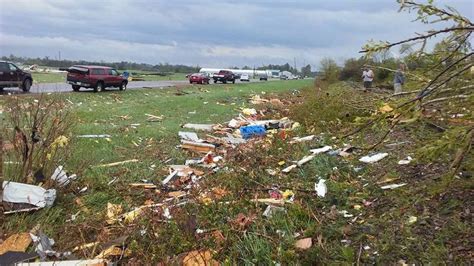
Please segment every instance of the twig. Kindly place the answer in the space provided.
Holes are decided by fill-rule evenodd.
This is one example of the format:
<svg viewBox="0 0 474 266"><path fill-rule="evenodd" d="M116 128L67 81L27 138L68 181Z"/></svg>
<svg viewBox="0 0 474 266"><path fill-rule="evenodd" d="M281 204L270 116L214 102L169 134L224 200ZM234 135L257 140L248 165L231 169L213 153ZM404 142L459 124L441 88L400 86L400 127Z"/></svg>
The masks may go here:
<svg viewBox="0 0 474 266"><path fill-rule="evenodd" d="M458 88L450 88L444 89L439 91L439 93L451 92L452 91L461 90L470 89L474 88L474 85L468 85ZM412 90L414 91L409 91L397 93L391 95L387 97L387 99L398 96L401 96L406 95L419 93L422 90Z"/></svg>
<svg viewBox="0 0 474 266"><path fill-rule="evenodd" d="M456 174L466 154L468 154L472 146L472 144L474 137L474 127L473 127L468 130L468 131L466 135L466 140L463 146L459 148L456 154L455 158L450 167L452 175Z"/></svg>
<svg viewBox="0 0 474 266"><path fill-rule="evenodd" d="M394 46L396 46L402 44L419 40L428 39L437 35L454 31L474 31L474 26L469 26L471 27L454 27L448 28L441 30L435 31L428 34L422 35L394 43L390 43L386 45L382 48L380 49L388 49ZM359 53L366 53L371 51L368 49L363 50L359 51Z"/></svg>
<svg viewBox="0 0 474 266"><path fill-rule="evenodd" d="M444 85L452 79L460 75L471 68L472 66L472 64L468 64L468 65L459 71L455 73L450 76L445 80L436 86L432 88L429 92L425 93L424 92L430 87L427 87L421 91L419 95L415 98L404 103L403 103L396 107L396 109L398 109L405 106L409 104L420 100L432 93L435 90Z"/></svg>
<svg viewBox="0 0 474 266"><path fill-rule="evenodd" d="M362 243L360 243L360 245L358 255L357 261L356 265L359 266L360 264L360 260L362 252Z"/></svg>
<svg viewBox="0 0 474 266"><path fill-rule="evenodd" d="M469 97L468 95L456 95L454 96L438 98L431 100L426 102L421 105L423 107L427 105L432 104L438 102L449 100L456 99L465 99Z"/></svg>
<svg viewBox="0 0 474 266"><path fill-rule="evenodd" d="M460 15L454 14L443 9L440 9L432 5L424 5L420 4L410 1L403 1L402 8L406 5L408 4L420 8L424 7L430 10L431 10L430 14L434 14L439 13L437 14L441 19L441 15L444 15L449 18L450 17L454 18L456 20L463 22L472 26L474 26L474 24L468 19ZM446 20L446 18L442 18L442 20Z"/></svg>
<svg viewBox="0 0 474 266"><path fill-rule="evenodd" d="M428 71L430 71L436 68L444 63L454 56L459 50L466 42L470 36L471 34L471 32L468 32L465 37L463 41L459 42L458 46L446 57L444 58L434 66L429 69Z"/></svg>
<svg viewBox="0 0 474 266"><path fill-rule="evenodd" d="M382 138L376 143L370 147L365 150L371 151L372 150L383 142L386 138L392 131L393 129L400 121L397 119L386 132Z"/></svg>
<svg viewBox="0 0 474 266"><path fill-rule="evenodd" d="M430 83L426 85L424 89L422 89L419 97L420 99L426 96L425 93L439 78L449 70L455 66L456 66L462 61L468 58L474 54L474 52L472 52L468 54L459 59L447 67L433 78ZM450 80L451 78L450 76L450 78L442 83L443 84L444 84ZM429 93L430 93L436 88L432 88ZM471 65L473 64L468 64ZM440 86L439 84L438 87Z"/></svg>

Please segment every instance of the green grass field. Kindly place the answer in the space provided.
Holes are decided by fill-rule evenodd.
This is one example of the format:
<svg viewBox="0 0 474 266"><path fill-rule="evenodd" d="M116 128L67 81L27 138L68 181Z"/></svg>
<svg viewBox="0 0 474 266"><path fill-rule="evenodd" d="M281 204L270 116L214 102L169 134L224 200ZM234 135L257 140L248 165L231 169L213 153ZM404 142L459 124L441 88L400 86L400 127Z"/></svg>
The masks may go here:
<svg viewBox="0 0 474 266"><path fill-rule="evenodd" d="M66 77L66 73L49 73L33 72L32 75L34 82L35 83L58 83L65 82Z"/></svg>

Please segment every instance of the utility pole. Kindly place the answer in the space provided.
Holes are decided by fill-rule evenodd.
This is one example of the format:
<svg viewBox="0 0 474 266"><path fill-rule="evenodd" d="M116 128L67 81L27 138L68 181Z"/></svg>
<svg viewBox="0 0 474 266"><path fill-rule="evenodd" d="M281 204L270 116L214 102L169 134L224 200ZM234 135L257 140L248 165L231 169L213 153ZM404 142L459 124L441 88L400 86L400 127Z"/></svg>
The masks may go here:
<svg viewBox="0 0 474 266"><path fill-rule="evenodd" d="M61 51L59 51L59 61L61 61Z"/></svg>
<svg viewBox="0 0 474 266"><path fill-rule="evenodd" d="M294 63L295 75L298 73L296 65L296 57L294 57Z"/></svg>

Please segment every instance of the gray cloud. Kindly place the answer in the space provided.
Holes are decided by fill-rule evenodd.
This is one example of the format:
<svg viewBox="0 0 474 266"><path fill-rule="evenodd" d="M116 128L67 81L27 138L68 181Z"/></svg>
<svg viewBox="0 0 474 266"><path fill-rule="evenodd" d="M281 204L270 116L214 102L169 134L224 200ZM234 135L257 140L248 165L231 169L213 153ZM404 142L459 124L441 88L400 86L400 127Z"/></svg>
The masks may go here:
<svg viewBox="0 0 474 266"><path fill-rule="evenodd" d="M411 36L415 32L426 30L430 26L412 22L413 14L397 13L397 2L376 0L354 1L349 0L333 1L246 0L200 1L182 0L178 1L84 0L18 0L14 1L0 0L2 7L0 11L0 54L7 55L11 53L28 56L54 56L60 49L64 57L72 59L119 61L125 60L152 63L164 62L220 66L262 64L291 62L294 57L316 65L321 58L327 56L340 60L357 55L358 50L367 40L395 40ZM466 16L473 17L471 0L441 1L462 11L471 10Z"/></svg>

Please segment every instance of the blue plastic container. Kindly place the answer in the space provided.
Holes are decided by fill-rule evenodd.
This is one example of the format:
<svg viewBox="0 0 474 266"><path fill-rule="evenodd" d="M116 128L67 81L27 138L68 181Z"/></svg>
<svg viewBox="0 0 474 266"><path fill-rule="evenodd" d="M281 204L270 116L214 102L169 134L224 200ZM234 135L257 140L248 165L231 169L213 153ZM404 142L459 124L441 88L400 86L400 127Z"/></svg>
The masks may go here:
<svg viewBox="0 0 474 266"><path fill-rule="evenodd" d="M240 132L242 136L244 139L248 139L254 137L265 136L266 132L266 130L264 126L258 125L254 125L252 126L245 126L240 128Z"/></svg>

